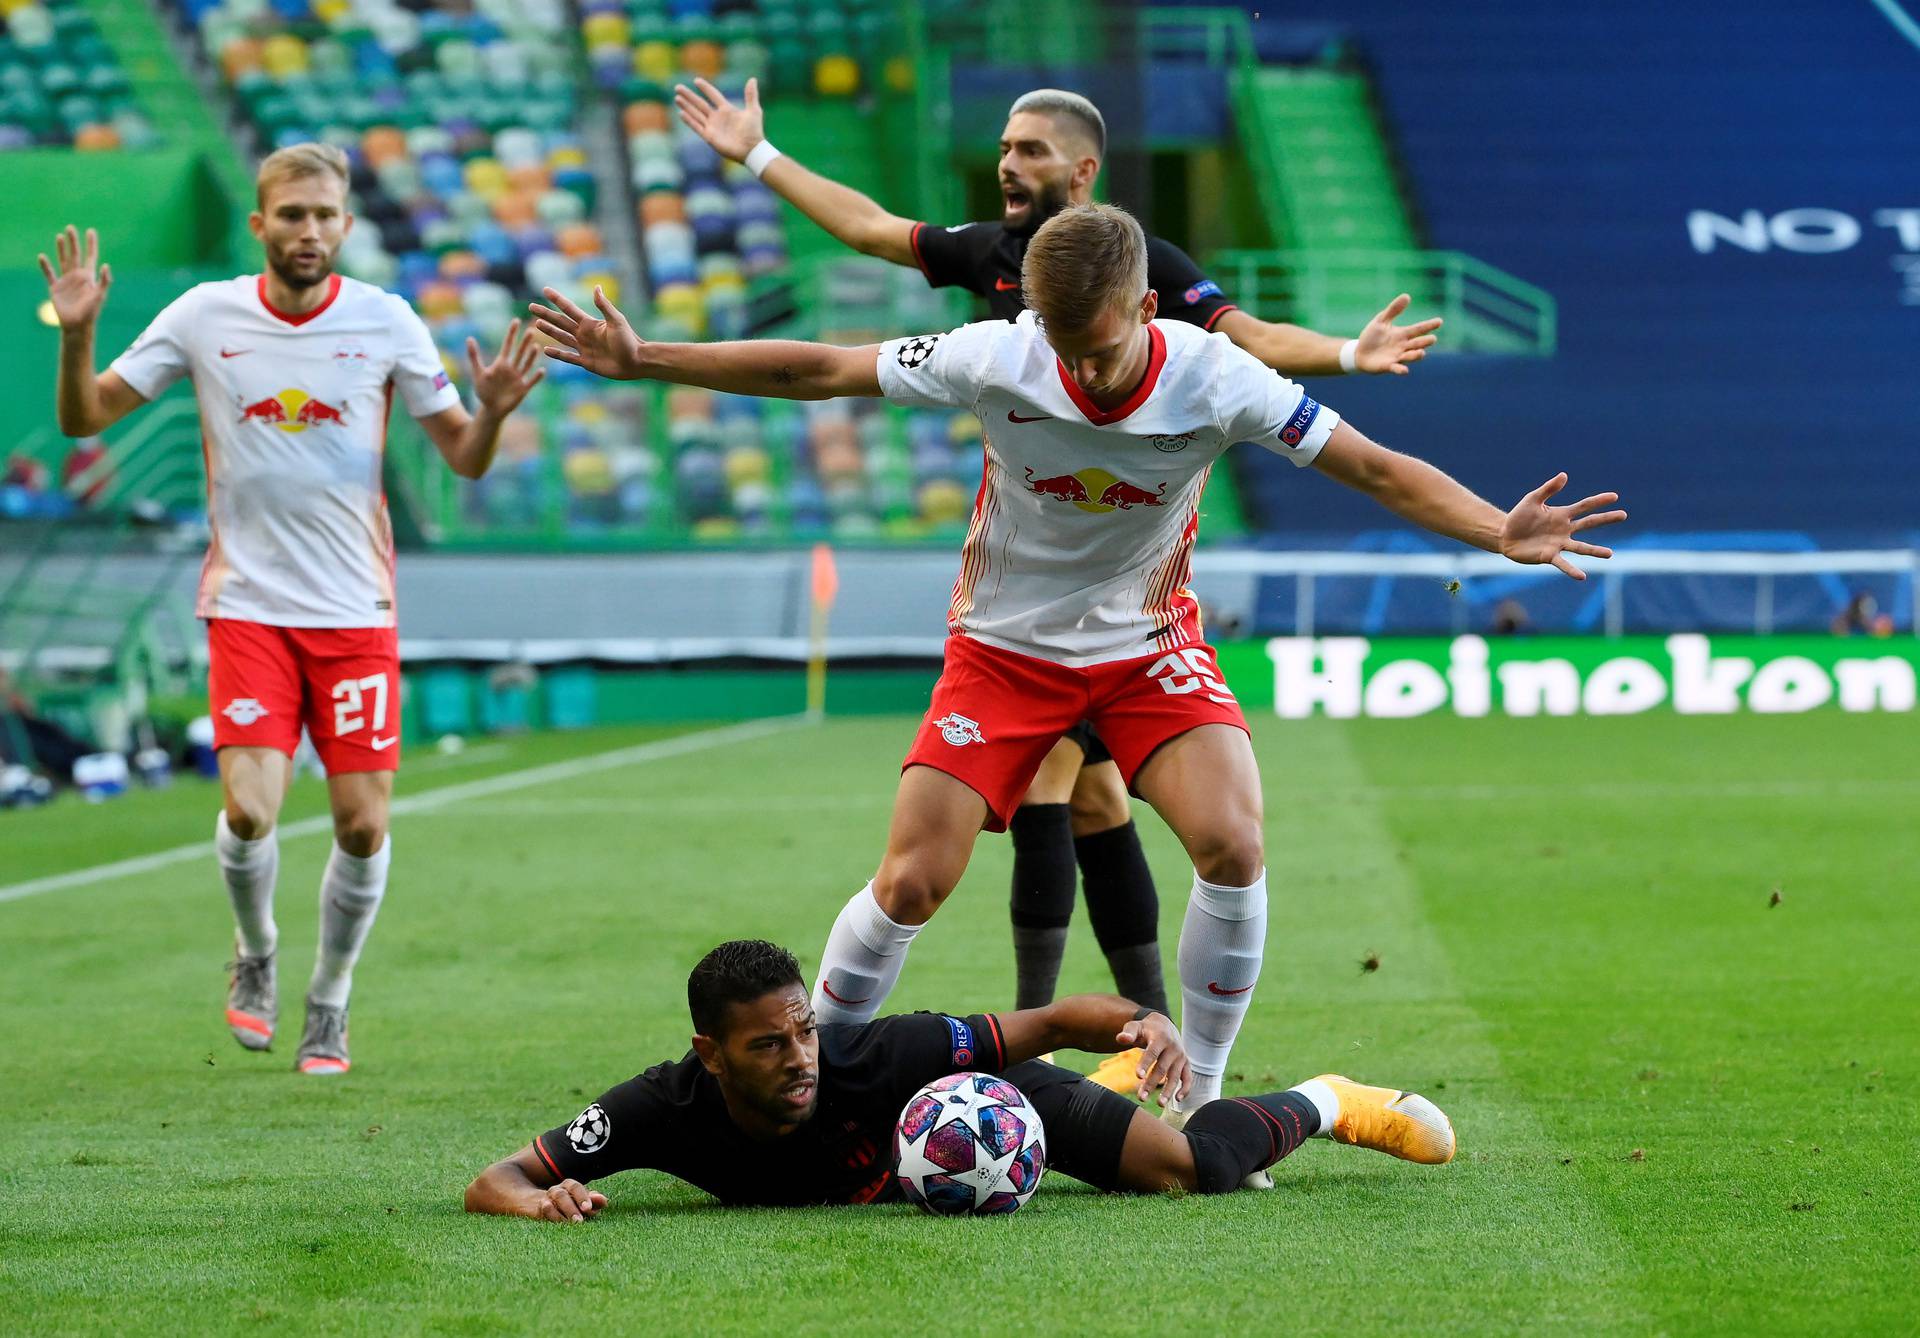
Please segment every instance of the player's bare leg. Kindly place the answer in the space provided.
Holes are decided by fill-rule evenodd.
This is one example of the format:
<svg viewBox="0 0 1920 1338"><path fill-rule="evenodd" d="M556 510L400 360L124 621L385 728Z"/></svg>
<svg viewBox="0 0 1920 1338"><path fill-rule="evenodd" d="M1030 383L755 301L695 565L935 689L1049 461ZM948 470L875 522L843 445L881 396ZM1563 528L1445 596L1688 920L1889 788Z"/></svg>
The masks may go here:
<svg viewBox="0 0 1920 1338"><path fill-rule="evenodd" d="M225 1018L237 1043L253 1051L269 1048L277 1020L276 958L277 938L273 901L279 861L276 821L293 774L289 757L275 748L228 745L218 752L224 800L215 831L216 854L235 919L235 943Z"/></svg>
<svg viewBox="0 0 1920 1338"><path fill-rule="evenodd" d="M1442 1164L1452 1159L1457 1142L1448 1117L1424 1097L1397 1089L1372 1087L1328 1074L1283 1092L1212 1102L1195 1110L1183 1130L1151 1117L1145 1109L1138 1111L1127 1128L1119 1169L1120 1189L1152 1194L1170 1189L1220 1194L1263 1179L1271 1183L1266 1171L1314 1135L1422 1164Z"/></svg>
<svg viewBox="0 0 1920 1338"><path fill-rule="evenodd" d="M812 996L817 1018L823 1023L864 1023L872 1019L897 979L911 941L959 882L990 810L980 794L962 781L929 766L906 767L896 794L886 854L877 876L842 909L830 934Z"/></svg>
<svg viewBox="0 0 1920 1338"><path fill-rule="evenodd" d="M1211 722L1181 734L1157 750L1135 776L1135 788L1160 814L1183 843L1195 867L1195 879L1184 922L1178 956L1183 1004L1181 1024L1194 1069L1194 1085L1186 1101L1169 1111L1173 1119L1218 1097L1227 1058L1244 1016L1262 962L1267 919L1261 783L1249 739L1240 728Z"/></svg>
<svg viewBox="0 0 1920 1338"><path fill-rule="evenodd" d="M388 828L393 772L382 771L329 775L328 788L334 823L334 844L320 888L320 930L314 971L307 994L305 1031L295 1064L300 1072L312 1074L345 1073L349 1067L347 1024L353 970L385 894L391 851Z"/></svg>
<svg viewBox="0 0 1920 1338"><path fill-rule="evenodd" d="M1170 1016L1162 972L1158 931L1158 898L1134 822L1126 787L1117 765L1110 760L1088 763L1078 772L1069 801L1076 862L1082 879L1092 929L1111 970L1117 994ZM1136 1086L1135 1071L1142 1053L1132 1050L1106 1057L1089 1076L1091 1081L1124 1095Z"/></svg>
<svg viewBox="0 0 1920 1338"><path fill-rule="evenodd" d="M1040 1007L1052 1002L1065 950L1078 882L1069 804L1085 757L1079 743L1064 737L1053 746L1008 825L1014 851L1010 905L1016 974L1015 1000L1018 1008Z"/></svg>
<svg viewBox="0 0 1920 1338"><path fill-rule="evenodd" d="M1132 819L1131 806L1117 763L1107 761L1083 765L1077 770L1069 795L1072 830L1076 839L1120 827Z"/></svg>

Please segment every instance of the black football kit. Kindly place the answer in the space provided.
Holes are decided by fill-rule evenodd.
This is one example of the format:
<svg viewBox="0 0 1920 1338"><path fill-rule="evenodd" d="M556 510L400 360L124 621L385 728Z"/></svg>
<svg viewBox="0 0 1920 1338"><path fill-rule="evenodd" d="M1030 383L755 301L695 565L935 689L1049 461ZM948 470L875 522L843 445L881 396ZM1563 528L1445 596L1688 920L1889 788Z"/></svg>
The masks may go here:
<svg viewBox="0 0 1920 1338"><path fill-rule="evenodd" d="M933 287L960 286L985 298L994 318L1012 320L1025 308L1021 292L1021 269L1030 237L1011 232L1000 222L980 222L944 227L918 222L910 233L915 262ZM1220 318L1235 307L1185 252L1173 244L1149 235L1147 239L1148 286L1159 294L1158 317L1179 320L1213 331Z"/></svg>
<svg viewBox="0 0 1920 1338"><path fill-rule="evenodd" d="M717 1081L691 1051L679 1062L660 1064L609 1090L573 1120L536 1137L534 1149L554 1176L588 1182L630 1169L654 1168L691 1183L729 1204L779 1206L890 1201L902 1196L892 1172L894 1126L915 1091L945 1074L972 1070L1001 1073L1024 1093L1044 1122L1049 1167L1104 1189L1118 1188L1121 1147L1137 1105L1067 1069L1035 1060L1007 1067L998 1019L989 1013L964 1017L917 1013L881 1018L867 1024L821 1026L816 1106L811 1118L785 1135L767 1141L752 1139L732 1121Z"/></svg>

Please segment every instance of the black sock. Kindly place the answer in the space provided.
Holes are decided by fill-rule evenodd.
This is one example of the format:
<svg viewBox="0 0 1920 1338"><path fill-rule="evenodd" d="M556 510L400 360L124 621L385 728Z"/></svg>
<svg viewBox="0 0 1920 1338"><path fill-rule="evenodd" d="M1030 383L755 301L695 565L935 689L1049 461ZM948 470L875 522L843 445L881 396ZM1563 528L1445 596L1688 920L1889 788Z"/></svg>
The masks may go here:
<svg viewBox="0 0 1920 1338"><path fill-rule="evenodd" d="M1084 882L1089 914L1096 938L1113 972L1117 994L1170 1016L1158 939L1159 906L1153 879L1134 823L1130 820L1121 826L1074 839L1074 851Z"/></svg>
<svg viewBox="0 0 1920 1338"><path fill-rule="evenodd" d="M1194 1113L1184 1128L1194 1155L1198 1193L1224 1193L1239 1187L1248 1175L1274 1165L1319 1130L1319 1113L1311 1101L1296 1092L1277 1092L1249 1098L1232 1098L1209 1102Z"/></svg>
<svg viewBox="0 0 1920 1338"><path fill-rule="evenodd" d="M1014 851L1010 906L1016 962L1016 1006L1021 1009L1044 1006L1052 1001L1065 949L1075 893L1075 864L1069 805L1063 804L1019 806L1009 825Z"/></svg>

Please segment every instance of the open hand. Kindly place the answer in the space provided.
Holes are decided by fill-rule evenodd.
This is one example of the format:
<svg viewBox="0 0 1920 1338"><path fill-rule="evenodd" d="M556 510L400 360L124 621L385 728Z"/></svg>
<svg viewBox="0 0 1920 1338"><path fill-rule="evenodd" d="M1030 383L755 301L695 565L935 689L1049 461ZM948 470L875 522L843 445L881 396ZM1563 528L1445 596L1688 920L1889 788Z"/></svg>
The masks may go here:
<svg viewBox="0 0 1920 1338"><path fill-rule="evenodd" d="M1354 361L1359 372L1408 375L1411 363L1424 359L1427 349L1437 341L1432 332L1443 324L1442 318L1433 318L1405 326L1398 326L1393 323L1410 305L1410 294L1402 293L1396 297L1364 327L1357 339Z"/></svg>
<svg viewBox="0 0 1920 1338"><path fill-rule="evenodd" d="M749 78L744 89L744 106L736 106L716 87L704 78L696 78L694 90L677 83L674 92L675 105L682 121L723 157L742 162L752 148L764 139L764 122L756 78Z"/></svg>
<svg viewBox="0 0 1920 1338"><path fill-rule="evenodd" d="M1144 1102L1153 1091L1159 1091L1162 1105L1184 1098L1191 1089L1192 1079L1190 1064L1179 1032L1169 1018L1156 1012L1122 1027L1116 1037L1122 1049L1140 1048L1145 1052L1136 1070L1140 1082L1135 1095Z"/></svg>
<svg viewBox="0 0 1920 1338"><path fill-rule="evenodd" d="M83 329L96 319L112 282L110 266L98 264L99 247L96 229L88 228L82 238L74 226L70 225L55 236L59 272L43 252L38 257L39 266L49 286L50 299L62 329Z"/></svg>
<svg viewBox="0 0 1920 1338"><path fill-rule="evenodd" d="M1626 519L1626 511L1617 509L1596 513L1596 508L1609 507L1619 500L1617 493L1599 493L1567 506L1550 506L1548 501L1566 486L1568 477L1563 471L1528 494L1507 514L1501 530L1499 551L1512 561L1527 564L1550 564L1573 579L1586 580L1585 573L1568 559L1568 553L1604 559L1612 557L1612 549L1572 538L1576 533Z"/></svg>
<svg viewBox="0 0 1920 1338"><path fill-rule="evenodd" d="M605 1195L597 1191L590 1191L576 1180L569 1178L543 1190L527 1215L539 1220L555 1222L581 1222L591 1218L607 1205L608 1200Z"/></svg>
<svg viewBox="0 0 1920 1338"><path fill-rule="evenodd" d="M477 401L500 417L510 414L545 375L545 369L532 370L538 357L538 349L532 340L533 328L530 324L523 332L520 320L516 319L509 324L499 352L490 362L480 362L480 346L474 338L467 338L466 347L470 374Z"/></svg>
<svg viewBox="0 0 1920 1338"><path fill-rule="evenodd" d="M638 375L639 357L643 344L621 312L606 298L600 285L593 288L593 301L603 315L598 320L551 287L542 290L550 305L530 304L529 311L536 317L534 328L555 342L544 350L546 356L579 366L610 379L635 379Z"/></svg>

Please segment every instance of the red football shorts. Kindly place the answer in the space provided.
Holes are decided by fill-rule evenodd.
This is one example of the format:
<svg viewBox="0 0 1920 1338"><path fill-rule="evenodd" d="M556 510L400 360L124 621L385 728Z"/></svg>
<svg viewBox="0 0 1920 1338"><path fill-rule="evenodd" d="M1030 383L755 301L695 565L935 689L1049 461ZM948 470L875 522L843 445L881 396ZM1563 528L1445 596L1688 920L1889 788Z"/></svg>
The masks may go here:
<svg viewBox="0 0 1920 1338"><path fill-rule="evenodd" d="M981 794L990 809L987 830L1003 831L1047 754L1063 734L1081 720L1091 720L1130 788L1138 770L1161 745L1200 725L1219 723L1247 730L1243 714L1218 669L1212 648L1199 645L1077 669L988 645L963 635L946 640L943 672L934 689L932 704L902 768L923 764L954 776Z"/></svg>
<svg viewBox="0 0 1920 1338"><path fill-rule="evenodd" d="M217 618L208 622L210 665L209 687L216 748L235 746L270 747L293 756L304 724L329 775L398 770L400 755L400 685L397 632L394 628L288 628Z"/></svg>

